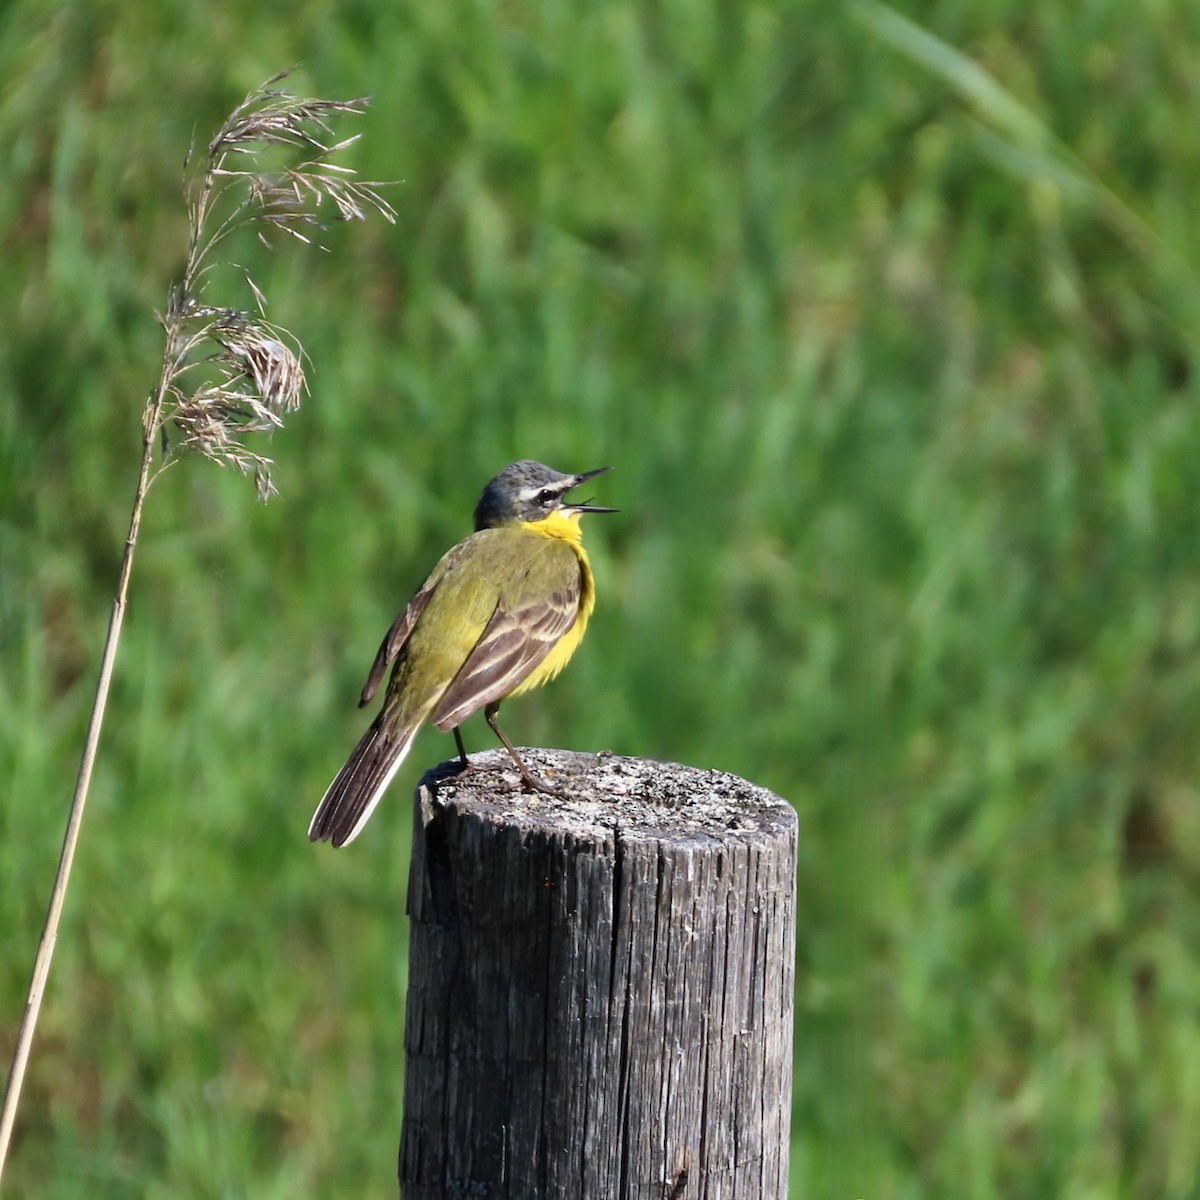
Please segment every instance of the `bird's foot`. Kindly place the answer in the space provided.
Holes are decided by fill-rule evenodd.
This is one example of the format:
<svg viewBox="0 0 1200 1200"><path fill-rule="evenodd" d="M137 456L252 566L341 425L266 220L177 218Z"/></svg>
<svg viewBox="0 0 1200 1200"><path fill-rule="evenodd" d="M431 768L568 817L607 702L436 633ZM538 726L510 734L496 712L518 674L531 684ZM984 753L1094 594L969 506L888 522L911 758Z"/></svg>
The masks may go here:
<svg viewBox="0 0 1200 1200"><path fill-rule="evenodd" d="M528 792L535 792L560 799L569 799L568 794L562 789L549 784L539 779L524 769L521 773L522 777L522 790Z"/></svg>

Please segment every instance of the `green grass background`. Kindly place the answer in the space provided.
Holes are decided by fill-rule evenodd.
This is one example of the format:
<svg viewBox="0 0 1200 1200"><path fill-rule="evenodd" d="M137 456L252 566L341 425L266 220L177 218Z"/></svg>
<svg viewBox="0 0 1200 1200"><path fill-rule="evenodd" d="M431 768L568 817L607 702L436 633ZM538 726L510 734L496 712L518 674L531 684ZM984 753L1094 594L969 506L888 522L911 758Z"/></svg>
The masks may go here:
<svg viewBox="0 0 1200 1200"><path fill-rule="evenodd" d="M154 316L184 258L181 162L247 90L297 61L296 87L329 97L374 96L353 161L367 177L397 180L398 223L332 229L328 254L249 250L246 264L308 352L313 395L270 445L281 495L262 508L248 482L197 459L172 468L152 490L84 838L4 1184L12 1197L343 1197L393 1194L401 1096L409 788L451 746L427 733L364 837L341 855L308 846L305 822L364 722L353 703L380 636L441 550L465 532L480 485L505 462L529 455L573 471L614 463L596 495L624 511L588 528L601 597L588 640L565 676L508 713L517 741L649 755L737 771L791 799L802 819L792 1195L807 1198L1180 1198L1200 1196L1200 423L1197 419L1200 9L1185 5L946 0L906 10L725 0L195 4L9 0L0 13L0 1045L7 1062L63 830L135 482L141 409L162 349Z"/></svg>

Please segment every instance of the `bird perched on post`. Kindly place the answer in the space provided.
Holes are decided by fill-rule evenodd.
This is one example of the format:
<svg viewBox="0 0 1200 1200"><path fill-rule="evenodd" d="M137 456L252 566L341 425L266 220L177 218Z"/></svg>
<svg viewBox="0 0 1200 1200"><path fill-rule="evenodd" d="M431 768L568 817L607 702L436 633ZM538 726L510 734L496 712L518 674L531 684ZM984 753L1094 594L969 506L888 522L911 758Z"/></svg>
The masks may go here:
<svg viewBox="0 0 1200 1200"><path fill-rule="evenodd" d="M529 459L508 466L486 485L475 511L475 532L446 553L385 636L363 689L359 706L369 704L389 665L394 662L382 709L322 798L309 826L309 839L344 846L359 834L426 720L442 731L453 730L462 766L468 765L458 726L478 708L511 755L527 787L555 795L557 790L532 776L496 720L501 701L550 681L566 665L582 638L595 601L594 579L581 541L580 514L618 511L586 503L566 503L567 493L610 467L566 475Z"/></svg>

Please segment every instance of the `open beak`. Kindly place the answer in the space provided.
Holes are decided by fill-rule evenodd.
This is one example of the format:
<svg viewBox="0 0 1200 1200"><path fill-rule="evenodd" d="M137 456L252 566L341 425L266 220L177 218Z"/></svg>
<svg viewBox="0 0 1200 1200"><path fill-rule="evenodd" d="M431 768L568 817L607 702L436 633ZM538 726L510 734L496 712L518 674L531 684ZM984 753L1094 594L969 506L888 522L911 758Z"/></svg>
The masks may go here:
<svg viewBox="0 0 1200 1200"><path fill-rule="evenodd" d="M589 502L574 504L563 504L562 508L575 513L613 513L621 511L615 508L593 505ZM574 481L568 491L573 490L584 482L612 469L611 467L603 467L574 476Z"/></svg>

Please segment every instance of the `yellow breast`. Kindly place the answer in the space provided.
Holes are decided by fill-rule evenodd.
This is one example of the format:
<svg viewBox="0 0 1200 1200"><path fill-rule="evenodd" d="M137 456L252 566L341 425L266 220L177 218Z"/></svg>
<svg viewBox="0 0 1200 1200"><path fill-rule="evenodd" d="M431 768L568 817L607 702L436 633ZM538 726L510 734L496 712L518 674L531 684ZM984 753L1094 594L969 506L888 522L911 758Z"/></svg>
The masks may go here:
<svg viewBox="0 0 1200 1200"><path fill-rule="evenodd" d="M524 528L543 536L558 538L568 543L577 557L580 571L580 592L577 616L575 622L555 645L547 656L509 695L515 696L542 685L555 677L567 664L582 640L595 603L594 579L587 554L582 545L580 523L578 514L565 515L557 512L540 522L524 524Z"/></svg>

